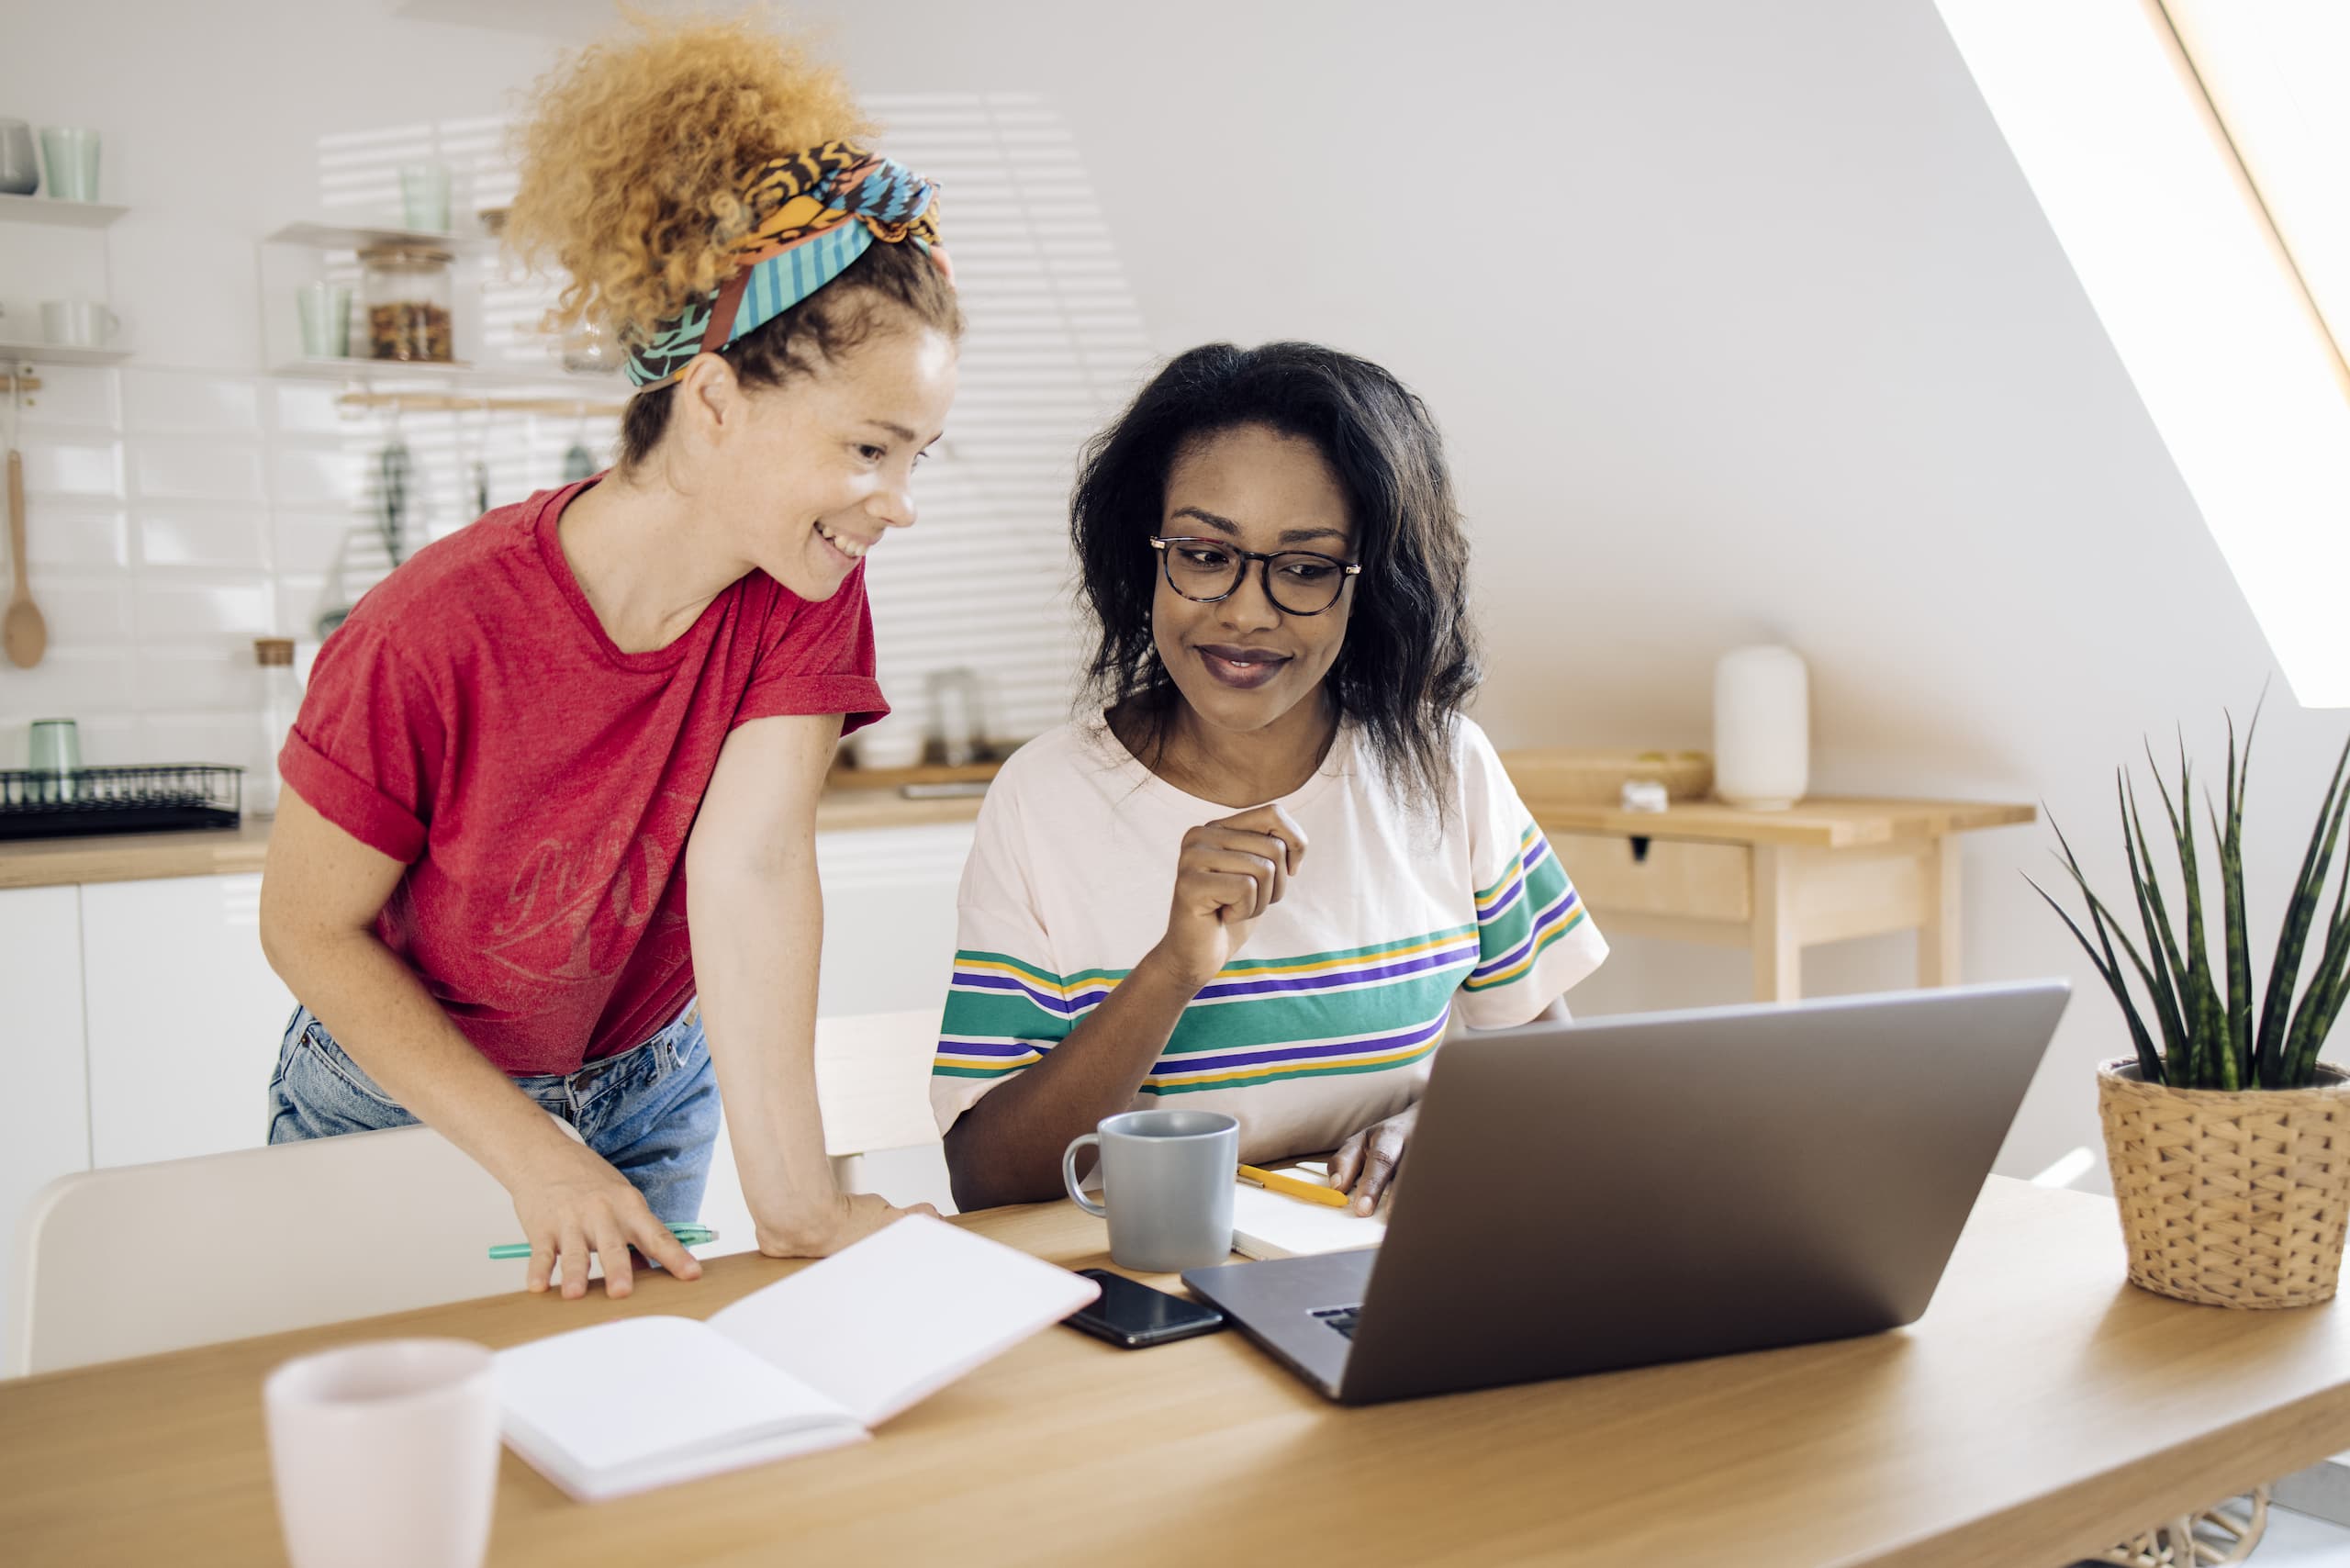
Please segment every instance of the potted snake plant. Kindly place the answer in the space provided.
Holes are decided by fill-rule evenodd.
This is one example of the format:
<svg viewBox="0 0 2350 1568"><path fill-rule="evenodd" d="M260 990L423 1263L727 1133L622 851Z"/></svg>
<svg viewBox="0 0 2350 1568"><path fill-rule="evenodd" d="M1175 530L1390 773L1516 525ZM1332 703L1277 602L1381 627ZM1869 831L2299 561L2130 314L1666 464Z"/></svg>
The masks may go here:
<svg viewBox="0 0 2350 1568"><path fill-rule="evenodd" d="M2105 1141L2133 1284L2183 1300L2241 1308L2288 1307L2322 1302L2336 1294L2350 1205L2350 1076L2319 1057L2350 995L2350 852L2325 897L2350 802L2350 743L2337 761L2283 911L2265 982L2256 982L2243 869L2243 820L2255 712L2240 754L2231 719L2223 799L2203 801L2217 854L2218 908L2208 910L2188 764L2182 738L2176 800L2148 753L2177 875L2177 920L2128 771L2117 774L2117 798L2131 887L2120 915L2094 891L2059 829L2060 862L2087 903L2087 928L2042 887L2031 884L2065 921L2113 995L2129 1031L2134 1054L2099 1065L2097 1085Z"/></svg>

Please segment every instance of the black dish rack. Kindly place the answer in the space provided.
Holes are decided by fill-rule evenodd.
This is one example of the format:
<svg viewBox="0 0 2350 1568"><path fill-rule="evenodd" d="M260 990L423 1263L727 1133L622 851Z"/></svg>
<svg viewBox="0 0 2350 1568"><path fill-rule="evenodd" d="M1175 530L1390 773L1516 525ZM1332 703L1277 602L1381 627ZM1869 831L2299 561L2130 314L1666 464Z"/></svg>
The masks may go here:
<svg viewBox="0 0 2350 1568"><path fill-rule="evenodd" d="M0 770L0 840L237 827L241 820L242 767L200 764L161 764L132 767L85 767L68 771Z"/></svg>

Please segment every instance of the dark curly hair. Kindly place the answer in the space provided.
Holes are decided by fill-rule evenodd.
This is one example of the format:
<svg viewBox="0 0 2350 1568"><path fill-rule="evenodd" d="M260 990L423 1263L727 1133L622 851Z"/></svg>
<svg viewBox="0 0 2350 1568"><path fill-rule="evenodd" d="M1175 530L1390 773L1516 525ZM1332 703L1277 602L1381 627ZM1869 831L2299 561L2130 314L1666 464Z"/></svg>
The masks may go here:
<svg viewBox="0 0 2350 1568"><path fill-rule="evenodd" d="M1444 801L1453 783L1449 740L1454 716L1474 693L1483 674L1466 602L1469 549L1437 428L1420 399L1386 370L1364 359L1312 343L1282 342L1246 350L1225 342L1199 347L1174 358L1083 451L1072 499L1072 530L1084 598L1099 632L1089 671L1088 697L1133 716L1147 751L1156 749L1177 706L1177 690L1157 651L1150 623L1159 558L1142 543L1161 526L1167 477L1178 455L1204 436L1255 425L1313 442L1337 476L1348 503L1360 572L1344 644L1325 682L1342 721L1351 721L1408 801L1424 805Z"/></svg>

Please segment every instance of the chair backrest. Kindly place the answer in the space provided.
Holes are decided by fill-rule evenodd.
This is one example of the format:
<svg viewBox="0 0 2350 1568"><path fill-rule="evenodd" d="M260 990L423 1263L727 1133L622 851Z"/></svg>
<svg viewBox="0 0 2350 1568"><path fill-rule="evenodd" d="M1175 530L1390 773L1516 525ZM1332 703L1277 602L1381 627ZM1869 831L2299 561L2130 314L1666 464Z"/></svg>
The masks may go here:
<svg viewBox="0 0 2350 1568"><path fill-rule="evenodd" d="M928 1097L932 1066L937 1045L941 1012L935 1006L901 1012L818 1018L815 1034L815 1066L827 1155L837 1158L939 1141L940 1137Z"/></svg>
<svg viewBox="0 0 2350 1568"><path fill-rule="evenodd" d="M511 1202L497 1180L435 1131L419 1126L69 1175L47 1186L25 1210L17 1233L6 1341L0 1349L0 1376L44 1372L488 1295L520 1287L523 1264L488 1260L487 1247L520 1237Z"/></svg>
<svg viewBox="0 0 2350 1568"><path fill-rule="evenodd" d="M70 1175L50 1184L28 1205L18 1231L0 1376L21 1375L474 1298L520 1288L523 1264L487 1260L487 1247L520 1237L509 1197L488 1173L431 1128L408 1127ZM887 1191L892 1202L945 1201L944 1169L927 1090L939 1016L934 1008L817 1021L817 1085L828 1151L845 1188ZM728 1141L722 1138L703 1215L722 1228L721 1252L748 1249L753 1239ZM868 1172L865 1155L928 1145L918 1157Z"/></svg>

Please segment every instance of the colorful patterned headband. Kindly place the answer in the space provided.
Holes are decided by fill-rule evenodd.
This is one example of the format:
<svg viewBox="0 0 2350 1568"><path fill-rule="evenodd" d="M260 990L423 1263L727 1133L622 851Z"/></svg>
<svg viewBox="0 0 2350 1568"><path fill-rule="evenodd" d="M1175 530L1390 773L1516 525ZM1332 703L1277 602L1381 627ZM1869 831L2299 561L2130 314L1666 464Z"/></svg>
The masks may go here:
<svg viewBox="0 0 2350 1568"><path fill-rule="evenodd" d="M837 141L771 161L747 182L743 197L755 217L752 230L733 244L734 270L718 288L657 327L645 342L632 346L625 372L638 388L663 385L699 353L721 349L802 301L836 277L875 241L919 243L952 281L951 267L938 240L936 186L898 163L848 143Z"/></svg>

